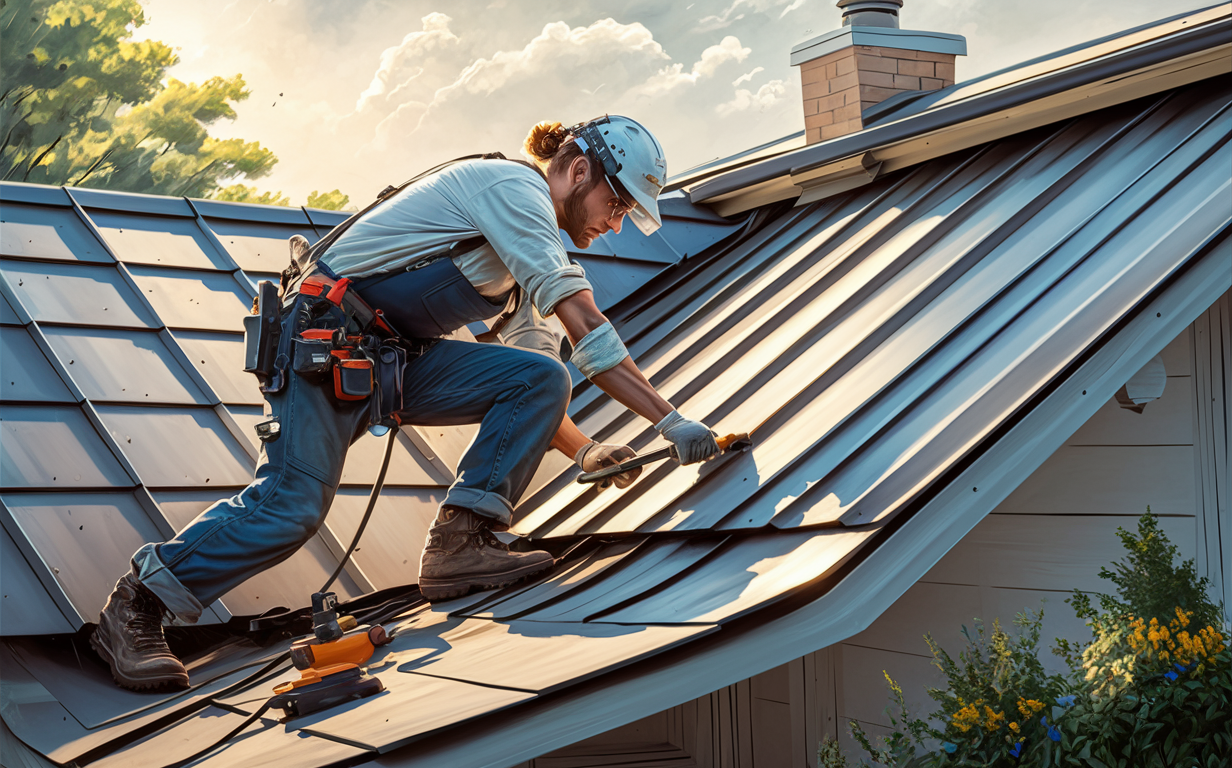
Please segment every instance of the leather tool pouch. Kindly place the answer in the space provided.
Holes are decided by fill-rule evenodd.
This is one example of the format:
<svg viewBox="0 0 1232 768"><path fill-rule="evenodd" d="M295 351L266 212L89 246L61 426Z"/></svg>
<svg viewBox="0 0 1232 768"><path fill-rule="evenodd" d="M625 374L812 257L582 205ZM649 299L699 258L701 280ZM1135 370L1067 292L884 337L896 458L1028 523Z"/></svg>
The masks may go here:
<svg viewBox="0 0 1232 768"><path fill-rule="evenodd" d="M307 329L293 339L292 368L297 374L310 378L320 378L329 373L336 358L331 354L334 348L333 331L325 329Z"/></svg>
<svg viewBox="0 0 1232 768"><path fill-rule="evenodd" d="M409 357L407 350L402 346L392 343L385 343L377 350L376 377L376 397L374 401L373 423L378 423L390 415L403 409L404 397L402 386L405 371Z"/></svg>
<svg viewBox="0 0 1232 768"><path fill-rule="evenodd" d="M245 338L245 371L256 375L263 387L269 384L276 378L275 361L278 352L281 333L281 325L280 304L277 287L271 281L261 281L258 286L257 296L254 300L253 312L243 319Z"/></svg>
<svg viewBox="0 0 1232 768"><path fill-rule="evenodd" d="M365 357L350 359L338 359L333 367L335 395L340 401L358 401L368 398L372 394L374 385L373 374L373 362Z"/></svg>

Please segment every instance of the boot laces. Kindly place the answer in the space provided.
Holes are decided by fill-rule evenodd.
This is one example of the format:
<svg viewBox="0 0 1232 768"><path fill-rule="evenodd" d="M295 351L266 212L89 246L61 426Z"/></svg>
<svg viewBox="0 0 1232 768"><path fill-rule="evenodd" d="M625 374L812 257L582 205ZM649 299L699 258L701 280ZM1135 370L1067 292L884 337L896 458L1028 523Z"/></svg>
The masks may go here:
<svg viewBox="0 0 1232 768"><path fill-rule="evenodd" d="M164 609L155 596L142 590L137 590L133 603L134 614L124 625L132 635L134 650L145 651L171 653L165 639L162 626Z"/></svg>

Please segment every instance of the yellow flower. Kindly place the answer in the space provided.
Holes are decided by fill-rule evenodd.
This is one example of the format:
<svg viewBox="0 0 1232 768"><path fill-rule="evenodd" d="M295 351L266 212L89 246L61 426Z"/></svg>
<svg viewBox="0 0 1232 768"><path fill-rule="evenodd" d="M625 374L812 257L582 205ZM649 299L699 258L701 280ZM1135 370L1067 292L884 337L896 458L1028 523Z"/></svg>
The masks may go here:
<svg viewBox="0 0 1232 768"><path fill-rule="evenodd" d="M1020 732L1020 728L1018 722L1011 722L1007 725L1011 731L1016 734Z"/></svg>

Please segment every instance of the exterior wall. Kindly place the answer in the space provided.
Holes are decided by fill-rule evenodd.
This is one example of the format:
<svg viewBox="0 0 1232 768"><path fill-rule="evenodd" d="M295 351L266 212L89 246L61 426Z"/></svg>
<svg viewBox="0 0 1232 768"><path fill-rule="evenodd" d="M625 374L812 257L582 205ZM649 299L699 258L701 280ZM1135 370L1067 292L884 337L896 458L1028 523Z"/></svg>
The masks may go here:
<svg viewBox="0 0 1232 768"><path fill-rule="evenodd" d="M1232 596L1232 528L1228 508L1228 383L1232 378L1232 336L1227 294L1161 352L1168 379L1163 396L1137 415L1110 400L1010 496L864 632L765 673L523 765L518 768L580 768L593 765L722 768L816 767L816 747L825 735L839 738L850 758L863 755L848 735L847 720L858 720L871 736L888 734L886 672L902 686L909 707L922 714L932 708L924 689L942 684L923 637L928 632L952 655L964 646L960 628L978 618L1009 625L1020 611L1044 608L1043 661L1050 670L1060 670L1060 661L1046 651L1054 638L1088 639L1088 630L1064 601L1073 588L1106 592L1111 585L1098 578L1099 568L1123 556L1115 529L1132 529L1148 504L1184 558L1195 558L1200 572L1212 578L1214 597L1227 603Z"/></svg>

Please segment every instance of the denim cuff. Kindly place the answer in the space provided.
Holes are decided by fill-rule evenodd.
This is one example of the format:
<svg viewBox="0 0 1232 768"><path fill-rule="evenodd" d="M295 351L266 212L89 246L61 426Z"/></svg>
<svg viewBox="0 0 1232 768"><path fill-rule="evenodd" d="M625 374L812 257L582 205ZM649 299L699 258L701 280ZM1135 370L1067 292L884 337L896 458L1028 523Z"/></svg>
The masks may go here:
<svg viewBox="0 0 1232 768"><path fill-rule="evenodd" d="M185 624L195 624L199 619L204 608L191 592L181 584L161 560L157 553L157 544L147 543L132 556L132 571L135 577L161 600L165 608L174 615L176 619Z"/></svg>
<svg viewBox="0 0 1232 768"><path fill-rule="evenodd" d="M498 494L462 486L454 485L448 491L445 498L441 503L441 507L450 506L469 509L481 516L497 521L501 526L496 530L505 530L511 524L513 507L508 500Z"/></svg>

